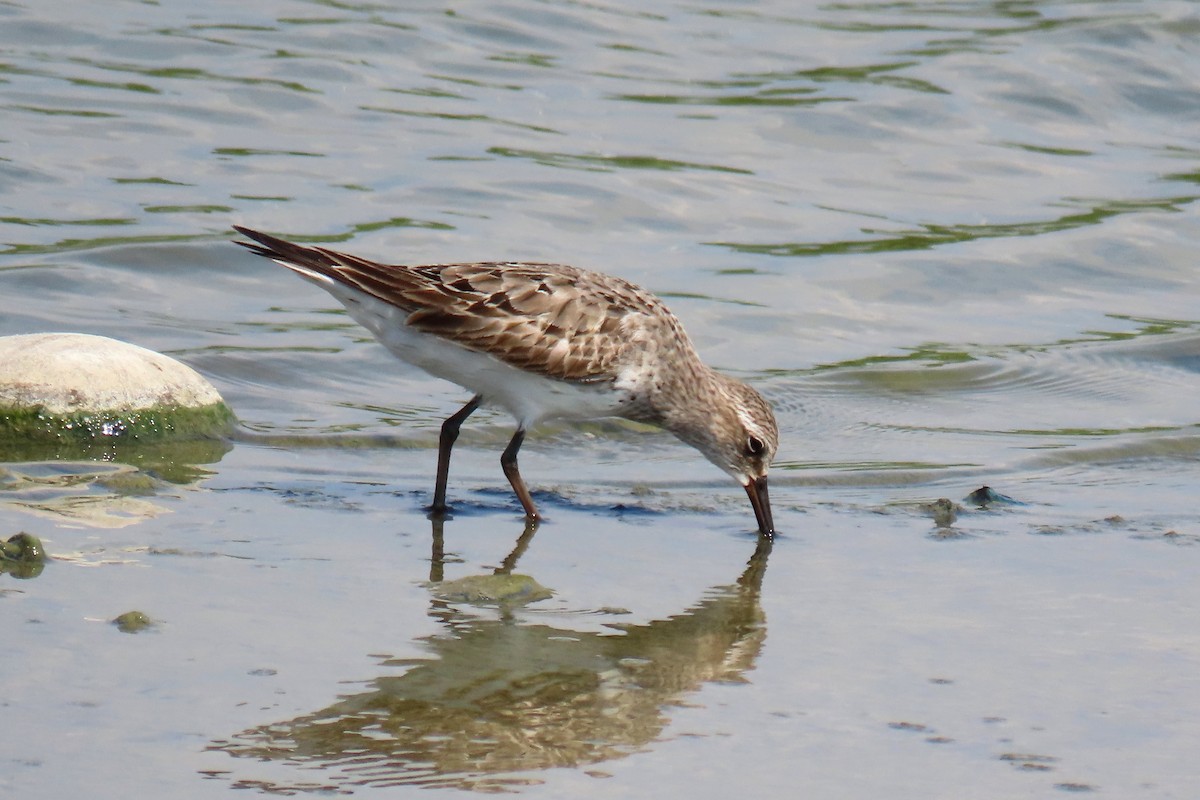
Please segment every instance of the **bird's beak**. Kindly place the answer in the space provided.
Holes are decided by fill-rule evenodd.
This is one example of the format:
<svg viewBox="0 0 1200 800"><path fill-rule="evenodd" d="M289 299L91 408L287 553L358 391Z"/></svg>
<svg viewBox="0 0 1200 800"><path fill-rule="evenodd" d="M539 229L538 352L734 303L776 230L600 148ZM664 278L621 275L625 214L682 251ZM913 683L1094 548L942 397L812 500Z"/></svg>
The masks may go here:
<svg viewBox="0 0 1200 800"><path fill-rule="evenodd" d="M767 537L773 537L775 532L769 498L767 476L763 475L755 479L751 479L745 485L761 534Z"/></svg>

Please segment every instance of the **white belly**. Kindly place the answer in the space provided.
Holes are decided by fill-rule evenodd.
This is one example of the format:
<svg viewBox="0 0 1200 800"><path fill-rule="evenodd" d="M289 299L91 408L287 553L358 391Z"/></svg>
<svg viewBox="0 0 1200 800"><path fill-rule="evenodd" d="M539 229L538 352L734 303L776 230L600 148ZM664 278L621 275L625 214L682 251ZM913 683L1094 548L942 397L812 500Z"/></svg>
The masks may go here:
<svg viewBox="0 0 1200 800"><path fill-rule="evenodd" d="M321 282L321 287L331 291L346 307L351 317L366 328L395 356L436 376L457 384L482 397L485 404L505 408L525 427L547 419L590 419L614 415L623 394L610 384L589 385L556 380L515 368L492 356L474 351L433 335L417 331L404 324L408 313L372 297L359 294L347 296L344 289Z"/></svg>

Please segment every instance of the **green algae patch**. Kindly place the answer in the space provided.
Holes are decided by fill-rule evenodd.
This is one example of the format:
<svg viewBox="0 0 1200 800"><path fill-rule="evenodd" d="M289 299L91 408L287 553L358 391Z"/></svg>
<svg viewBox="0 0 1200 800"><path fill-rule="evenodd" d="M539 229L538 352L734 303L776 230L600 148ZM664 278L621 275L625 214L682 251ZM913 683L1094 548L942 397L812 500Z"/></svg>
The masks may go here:
<svg viewBox="0 0 1200 800"><path fill-rule="evenodd" d="M138 633L154 627L155 623L148 615L140 611L134 610L122 614L110 621L116 627L121 633Z"/></svg>
<svg viewBox="0 0 1200 800"><path fill-rule="evenodd" d="M67 449L87 449L97 445L156 443L165 440L184 440L226 437L232 432L236 419L233 413L223 401L198 407L170 406L144 409L85 411L55 413L42 406L30 407L0 406L0 453L23 442L57 446Z"/></svg>
<svg viewBox="0 0 1200 800"><path fill-rule="evenodd" d="M471 576L429 585L437 599L449 602L455 602L484 605L522 605L551 597L553 593L530 576L517 574L496 574Z"/></svg>
<svg viewBox="0 0 1200 800"><path fill-rule="evenodd" d="M145 497L157 495L164 482L151 473L138 470L129 470L98 476L94 483L118 496L129 497Z"/></svg>
<svg viewBox="0 0 1200 800"><path fill-rule="evenodd" d="M90 461L129 464L142 472L135 480L123 474L113 478L112 491L124 495L154 494L158 482L182 485L191 484L209 473L200 465L217 463L233 446L226 435L232 432L236 420L232 413L223 403L203 408L141 411L125 416L116 413L104 415L105 423L98 422L100 415L93 415L86 425L76 419L57 418L26 411L0 410L0 461L12 464L26 463Z"/></svg>
<svg viewBox="0 0 1200 800"><path fill-rule="evenodd" d="M21 531L4 542L0 542L0 560L11 563L44 563L46 557L42 543L38 537Z"/></svg>
<svg viewBox="0 0 1200 800"><path fill-rule="evenodd" d="M45 564L46 556L43 545L38 537L21 531L0 544L0 573L8 573L19 579L27 579L34 578L41 574Z"/></svg>

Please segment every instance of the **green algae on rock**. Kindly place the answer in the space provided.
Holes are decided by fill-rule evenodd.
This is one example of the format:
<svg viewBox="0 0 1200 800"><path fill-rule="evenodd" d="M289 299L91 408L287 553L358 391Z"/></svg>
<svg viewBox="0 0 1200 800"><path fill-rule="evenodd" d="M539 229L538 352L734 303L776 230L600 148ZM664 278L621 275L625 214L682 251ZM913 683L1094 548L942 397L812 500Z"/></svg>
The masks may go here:
<svg viewBox="0 0 1200 800"><path fill-rule="evenodd" d="M0 544L0 573L7 572L20 579L34 578L41 574L45 564L46 557L43 545L38 537L21 531Z"/></svg>
<svg viewBox="0 0 1200 800"><path fill-rule="evenodd" d="M114 625L123 633L137 633L153 627L155 623L150 617L143 612L134 610L122 614L110 621Z"/></svg>
<svg viewBox="0 0 1200 800"><path fill-rule="evenodd" d="M553 593L530 576L517 574L494 574L492 575L475 575L429 585L431 590L438 599L448 602L456 602L481 605L521 605L552 597Z"/></svg>
<svg viewBox="0 0 1200 800"><path fill-rule="evenodd" d="M12 447L23 449L32 444L54 449L53 457L84 454L98 445L107 447L154 442L219 438L231 432L235 417L214 387L193 369L169 357L141 347L105 337L70 333L43 333L0 338L0 457Z"/></svg>
<svg viewBox="0 0 1200 800"><path fill-rule="evenodd" d="M11 536L6 542L0 542L0 560L26 563L33 562L45 562L45 553L41 542L36 536L23 532Z"/></svg>

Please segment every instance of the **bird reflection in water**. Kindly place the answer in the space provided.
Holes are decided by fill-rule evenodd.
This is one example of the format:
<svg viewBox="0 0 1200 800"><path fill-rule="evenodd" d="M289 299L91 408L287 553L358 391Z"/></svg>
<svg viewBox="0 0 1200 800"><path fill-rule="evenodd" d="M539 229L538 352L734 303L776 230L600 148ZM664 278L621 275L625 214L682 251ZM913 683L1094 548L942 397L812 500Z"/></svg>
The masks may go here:
<svg viewBox="0 0 1200 800"><path fill-rule="evenodd" d="M387 667L408 666L403 675L375 678L369 691L344 697L331 706L306 715L246 730L209 747L233 755L303 767L295 782L232 777L236 787L288 793L319 788L332 791L403 785L498 791L541 782L533 772L554 767L586 767L648 749L668 725L667 709L679 705L706 682L743 682L761 649L766 626L758 597L772 540L760 536L756 552L733 584L710 588L697 603L669 618L641 624L611 624L612 633L584 632L539 624L509 607L496 618L482 619L437 596L443 573L442 522L434 521L431 584L435 594L431 611L448 630L423 641L433 658L384 662ZM509 576L536 531L528 526L495 574ZM312 769L323 773L315 784Z"/></svg>

